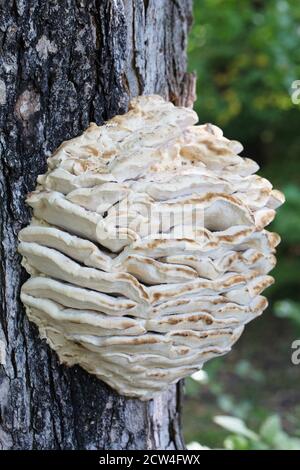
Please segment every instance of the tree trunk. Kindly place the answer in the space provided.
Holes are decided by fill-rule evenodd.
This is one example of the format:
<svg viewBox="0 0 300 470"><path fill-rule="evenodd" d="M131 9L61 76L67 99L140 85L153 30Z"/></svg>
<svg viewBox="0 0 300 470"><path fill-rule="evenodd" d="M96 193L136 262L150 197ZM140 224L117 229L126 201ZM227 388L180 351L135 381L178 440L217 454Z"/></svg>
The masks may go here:
<svg viewBox="0 0 300 470"><path fill-rule="evenodd" d="M193 77L186 73L186 48L187 34L191 19L191 0L35 0L0 0L1 15L0 34L1 56L0 95L1 138L0 147L0 188L1 208L0 221L1 253L0 270L1 274L0 359L0 449L182 449L183 445L180 428L181 386L175 385L155 400L145 402L120 396L99 380L88 374L79 367L67 368L59 364L56 356L38 336L36 328L28 322L19 299L20 288L26 277L16 251L18 231L28 222L30 214L24 203L25 194L35 187L37 175L46 170L46 158L62 141L80 134L92 120L98 124L118 113L125 112L130 97L140 94L158 93L178 104L190 105L193 101Z"/></svg>

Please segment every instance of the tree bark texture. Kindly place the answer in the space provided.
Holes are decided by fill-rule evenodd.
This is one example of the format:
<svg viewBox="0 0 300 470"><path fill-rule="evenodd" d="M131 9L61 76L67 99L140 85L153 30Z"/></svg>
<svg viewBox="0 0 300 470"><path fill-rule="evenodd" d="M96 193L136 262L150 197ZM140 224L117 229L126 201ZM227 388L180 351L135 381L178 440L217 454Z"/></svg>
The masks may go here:
<svg viewBox="0 0 300 470"><path fill-rule="evenodd" d="M0 146L0 236L1 240L0 281L0 449L181 449L183 445L180 428L181 386L175 385L155 400L147 403L120 396L100 381L78 367L68 368L59 364L57 357L38 336L36 328L28 322L19 299L20 288L26 277L16 250L18 232L28 221L30 215L24 201L26 193L34 189L37 175L46 171L46 159L61 142L80 134L92 120L99 124L116 114L126 111L130 97L140 94L158 93L178 104L191 105L193 100L193 76L186 74L186 46L188 29L191 22L191 0L0 0L0 43L1 47L0 102L1 135Z"/></svg>

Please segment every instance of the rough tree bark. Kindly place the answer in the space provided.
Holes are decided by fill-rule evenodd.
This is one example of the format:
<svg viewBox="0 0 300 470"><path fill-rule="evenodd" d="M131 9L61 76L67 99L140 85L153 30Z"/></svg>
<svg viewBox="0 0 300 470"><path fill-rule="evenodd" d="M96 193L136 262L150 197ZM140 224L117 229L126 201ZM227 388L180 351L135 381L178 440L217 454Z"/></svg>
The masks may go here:
<svg viewBox="0 0 300 470"><path fill-rule="evenodd" d="M183 445L180 429L180 386L173 386L156 400L146 403L119 396L104 384L77 367L69 369L59 364L56 356L38 337L36 328L28 322L19 300L20 287L26 276L20 265L20 257L16 251L18 231L28 222L29 212L24 204L24 195L34 188L37 175L46 171L46 158L62 141L80 134L92 120L99 124L113 115L126 111L130 96L156 92L178 104L190 105L193 100L193 77L186 73L186 46L188 29L191 22L191 0L32 0L0 0L1 15L0 28L1 59L0 96L1 137L0 144L0 193L1 205L0 224L1 252L0 271L1 275L0 358L0 449L181 449Z"/></svg>

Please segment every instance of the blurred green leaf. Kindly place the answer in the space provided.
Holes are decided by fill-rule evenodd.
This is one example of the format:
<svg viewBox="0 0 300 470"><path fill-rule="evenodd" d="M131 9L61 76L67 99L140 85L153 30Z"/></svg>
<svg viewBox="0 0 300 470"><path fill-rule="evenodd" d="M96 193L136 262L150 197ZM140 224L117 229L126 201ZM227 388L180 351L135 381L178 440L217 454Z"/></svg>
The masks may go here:
<svg viewBox="0 0 300 470"><path fill-rule="evenodd" d="M275 441L277 436L281 434L282 432L281 422L279 417L278 415L274 415L267 418L262 425L260 429L260 436L270 445L272 445Z"/></svg>
<svg viewBox="0 0 300 470"><path fill-rule="evenodd" d="M226 429L234 433L249 439L256 440L258 439L258 435L249 429L247 427L244 422L240 419L235 417L229 416L215 416L214 418L214 422L225 429Z"/></svg>
<svg viewBox="0 0 300 470"><path fill-rule="evenodd" d="M239 435L229 435L224 441L224 448L228 450L250 450L251 448L251 442L243 436Z"/></svg>
<svg viewBox="0 0 300 470"><path fill-rule="evenodd" d="M289 300L283 300L281 301L277 301L274 305L274 311L277 316L281 318L286 318L291 320L297 324L299 327L300 325L300 303L298 302L293 301Z"/></svg>
<svg viewBox="0 0 300 470"><path fill-rule="evenodd" d="M186 446L188 450L209 450L209 447L205 446L204 446L198 442L194 441L193 441L189 443L188 442L187 446Z"/></svg>
<svg viewBox="0 0 300 470"><path fill-rule="evenodd" d="M264 380L264 376L262 372L254 368L248 360L243 359L239 361L238 362L235 367L235 371L241 378L245 378L250 379L256 382L263 382Z"/></svg>
<svg viewBox="0 0 300 470"><path fill-rule="evenodd" d="M261 425L260 434L261 438L268 444L270 448L280 450L300 450L300 439L290 436L283 431L280 418L276 414L267 418L265 422Z"/></svg>
<svg viewBox="0 0 300 470"><path fill-rule="evenodd" d="M280 417L277 415L272 415L267 418L262 425L258 434L249 429L246 425L244 421L234 417L228 416L218 416L214 417L214 420L217 424L233 433L225 438L224 443L224 448L231 450L251 450L255 449L260 450L266 449L283 450L300 450L300 439L288 435L282 428Z"/></svg>

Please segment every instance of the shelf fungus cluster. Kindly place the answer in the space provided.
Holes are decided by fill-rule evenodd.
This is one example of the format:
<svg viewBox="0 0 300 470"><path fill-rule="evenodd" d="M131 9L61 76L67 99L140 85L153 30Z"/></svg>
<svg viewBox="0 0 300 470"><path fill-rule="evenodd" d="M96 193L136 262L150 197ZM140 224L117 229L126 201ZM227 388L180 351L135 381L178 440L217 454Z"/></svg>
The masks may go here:
<svg viewBox="0 0 300 470"><path fill-rule="evenodd" d="M245 324L262 313L268 302L260 293L274 281L268 274L275 264L275 248L279 242L279 236L264 229L274 218L276 208L283 203L283 195L265 179L255 174L258 168L254 161L239 156L243 146L224 137L220 129L210 124L195 126L198 117L193 110L174 106L157 96L144 96L132 100L128 114L115 117L102 126L92 125L80 136L62 144L48 160L48 172L38 177L37 189L28 196L27 202L33 211L32 222L19 233L19 251L23 258L23 264L30 276L22 288L21 297L29 318L38 326L40 334L57 353L62 363L70 365L79 364L122 394L148 400L172 383L199 370L208 359L227 353L241 334Z"/></svg>

